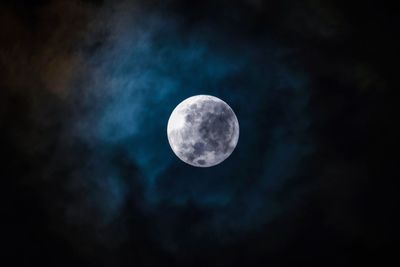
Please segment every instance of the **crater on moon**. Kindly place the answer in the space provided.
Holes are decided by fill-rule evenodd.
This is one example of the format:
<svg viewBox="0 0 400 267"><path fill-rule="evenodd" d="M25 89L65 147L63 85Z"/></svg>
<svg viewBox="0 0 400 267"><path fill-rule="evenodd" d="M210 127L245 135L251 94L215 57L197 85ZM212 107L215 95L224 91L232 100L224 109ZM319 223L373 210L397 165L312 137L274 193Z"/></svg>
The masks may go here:
<svg viewBox="0 0 400 267"><path fill-rule="evenodd" d="M239 124L235 114L228 104L216 97L208 95L197 95L186 99L179 104L173 111L169 119L167 129L169 144L176 155L183 161L193 166L200 167L210 167L220 163L230 156L237 144L239 136Z"/></svg>

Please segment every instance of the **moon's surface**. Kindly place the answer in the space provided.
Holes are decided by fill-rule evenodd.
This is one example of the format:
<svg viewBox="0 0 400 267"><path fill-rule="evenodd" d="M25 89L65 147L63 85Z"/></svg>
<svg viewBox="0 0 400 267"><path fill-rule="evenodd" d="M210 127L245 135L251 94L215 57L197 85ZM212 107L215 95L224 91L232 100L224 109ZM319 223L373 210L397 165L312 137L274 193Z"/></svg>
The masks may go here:
<svg viewBox="0 0 400 267"><path fill-rule="evenodd" d="M220 163L230 156L237 144L239 137L239 124L236 116L234 112L227 103L216 97L208 95L197 95L188 98L181 102L173 111L169 119L167 129L169 144L176 155L183 161L193 166L200 167L210 167Z"/></svg>

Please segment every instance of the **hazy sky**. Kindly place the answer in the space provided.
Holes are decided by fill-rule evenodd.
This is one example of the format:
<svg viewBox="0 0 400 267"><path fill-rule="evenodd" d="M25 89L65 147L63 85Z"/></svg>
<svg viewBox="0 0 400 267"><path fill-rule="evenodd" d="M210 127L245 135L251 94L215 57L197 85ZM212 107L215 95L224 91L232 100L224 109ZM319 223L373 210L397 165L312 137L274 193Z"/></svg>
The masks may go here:
<svg viewBox="0 0 400 267"><path fill-rule="evenodd" d="M259 0L169 1L80 1L76 0L18 1L0 3L0 106L1 146L4 158L1 176L4 182L6 243L16 264L24 266L159 266L346 266L382 257L392 241L394 188L389 185L394 173L394 158L386 158L397 136L390 130L394 115L393 83L395 70L391 61L398 52L394 31L397 14L388 6L366 3L361 6L343 1L265 1ZM210 168L195 168L180 161L170 149L166 133L167 121L174 107L186 98L198 94L210 94L223 99L234 109L240 124L240 140L233 154L220 165Z"/></svg>

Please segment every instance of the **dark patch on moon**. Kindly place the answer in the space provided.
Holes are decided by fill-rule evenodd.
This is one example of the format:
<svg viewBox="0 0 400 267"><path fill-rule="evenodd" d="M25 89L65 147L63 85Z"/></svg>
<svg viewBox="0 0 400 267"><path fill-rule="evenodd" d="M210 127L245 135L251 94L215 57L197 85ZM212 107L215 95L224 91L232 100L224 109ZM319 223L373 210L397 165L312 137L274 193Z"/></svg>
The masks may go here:
<svg viewBox="0 0 400 267"><path fill-rule="evenodd" d="M185 121L188 123L192 124L194 121L194 116L191 114L187 114L185 117Z"/></svg>
<svg viewBox="0 0 400 267"><path fill-rule="evenodd" d="M232 137L232 129L233 112L226 107L222 106L214 106L213 112L205 112L201 118L201 123L199 127L199 131L204 142L208 144L207 150L211 151L215 151L225 153L229 150L230 146L230 140Z"/></svg>
<svg viewBox="0 0 400 267"><path fill-rule="evenodd" d="M201 142L196 142L198 143L195 143L193 147L194 149L193 154L195 157L196 158L200 156L204 155L205 150L206 146L205 143Z"/></svg>

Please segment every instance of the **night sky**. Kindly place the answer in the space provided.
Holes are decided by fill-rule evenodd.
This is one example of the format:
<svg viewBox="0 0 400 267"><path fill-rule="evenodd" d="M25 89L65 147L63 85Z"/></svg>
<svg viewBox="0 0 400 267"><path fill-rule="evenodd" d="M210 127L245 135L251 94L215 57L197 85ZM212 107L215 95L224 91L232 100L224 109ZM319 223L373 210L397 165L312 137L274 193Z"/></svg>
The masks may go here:
<svg viewBox="0 0 400 267"><path fill-rule="evenodd" d="M356 266L373 262L384 267L383 261L395 258L391 251L395 238L398 192L392 181L398 177L398 152L395 148L398 98L394 96L398 76L399 16L397 9L383 1L338 1L294 0L274 1L252 0L214 0L194 1L174 0L96 1L70 0L38 1L8 0L0 3L0 130L2 201L1 217L3 266L103 266L108 267L147 266ZM168 119L175 106L188 97L199 94L209 94L225 100L235 112L240 124L240 137L236 149L226 161L212 168L195 168L179 160L169 146L166 131Z"/></svg>

